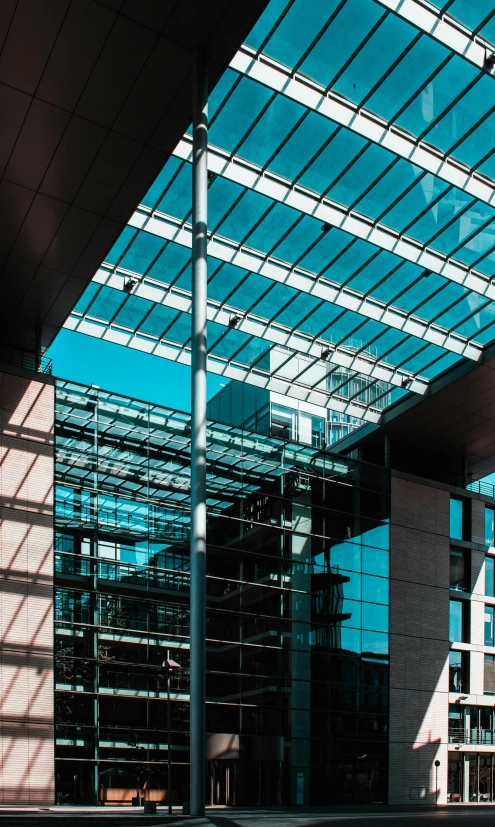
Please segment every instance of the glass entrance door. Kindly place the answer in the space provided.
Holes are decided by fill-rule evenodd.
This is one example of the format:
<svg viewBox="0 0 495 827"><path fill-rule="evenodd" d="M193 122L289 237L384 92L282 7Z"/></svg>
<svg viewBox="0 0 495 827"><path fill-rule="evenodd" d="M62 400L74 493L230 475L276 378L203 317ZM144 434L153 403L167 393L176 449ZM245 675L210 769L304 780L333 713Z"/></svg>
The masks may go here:
<svg viewBox="0 0 495 827"><path fill-rule="evenodd" d="M478 801L478 756L476 755L470 757L468 761L469 783L469 802L473 803Z"/></svg>
<svg viewBox="0 0 495 827"><path fill-rule="evenodd" d="M479 796L478 800L486 802L493 800L492 773L492 755L479 755Z"/></svg>

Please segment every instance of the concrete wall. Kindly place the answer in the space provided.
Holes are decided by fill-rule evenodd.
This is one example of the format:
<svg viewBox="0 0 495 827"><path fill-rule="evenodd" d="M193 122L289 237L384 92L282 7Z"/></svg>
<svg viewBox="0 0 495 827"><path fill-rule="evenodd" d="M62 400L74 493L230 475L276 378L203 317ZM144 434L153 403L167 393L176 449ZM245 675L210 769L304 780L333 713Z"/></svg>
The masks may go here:
<svg viewBox="0 0 495 827"><path fill-rule="evenodd" d="M0 698L0 803L54 803L53 623L53 447L54 385L7 373L0 373Z"/></svg>
<svg viewBox="0 0 495 827"><path fill-rule="evenodd" d="M390 689L389 804L435 803L436 792L434 760L442 762L438 772L438 802L446 803L448 722L449 589L449 492L405 479L393 472L391 524Z"/></svg>

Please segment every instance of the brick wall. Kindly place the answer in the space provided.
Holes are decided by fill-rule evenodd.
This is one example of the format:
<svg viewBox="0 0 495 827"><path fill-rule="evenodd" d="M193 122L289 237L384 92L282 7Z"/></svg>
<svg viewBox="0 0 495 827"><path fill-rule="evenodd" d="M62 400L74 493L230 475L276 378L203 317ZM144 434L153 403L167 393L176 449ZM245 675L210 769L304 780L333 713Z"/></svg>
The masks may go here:
<svg viewBox="0 0 495 827"><path fill-rule="evenodd" d="M390 687L389 804L434 803L436 795L434 760L442 762L438 775L438 802L446 802L448 722L449 587L449 494L432 486L403 479L392 475L390 650Z"/></svg>
<svg viewBox="0 0 495 827"><path fill-rule="evenodd" d="M53 443L54 389L52 385L0 372L0 697L0 803L54 803L53 661Z"/></svg>

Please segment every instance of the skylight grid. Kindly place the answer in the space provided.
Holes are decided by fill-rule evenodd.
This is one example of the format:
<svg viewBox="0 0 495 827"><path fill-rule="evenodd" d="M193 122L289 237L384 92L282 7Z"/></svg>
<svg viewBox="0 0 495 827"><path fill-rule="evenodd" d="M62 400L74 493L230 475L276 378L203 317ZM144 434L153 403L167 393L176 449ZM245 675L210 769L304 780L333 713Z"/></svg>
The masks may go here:
<svg viewBox="0 0 495 827"><path fill-rule="evenodd" d="M209 286L208 320L209 368L220 374L345 411L378 422L383 408L409 392L424 393L429 381L463 358L480 360L483 346L495 338L495 129L494 78L483 68L484 52L476 38L491 25L495 13L482 2L452 0L442 6L447 27L428 28L428 21L441 19L417 0L401 4L388 0L272 0L211 96L209 135ZM185 135L69 319L67 327L188 364L190 359L191 241L191 139ZM351 394L342 368L360 381ZM441 33L459 31L459 44ZM460 42L471 44L463 53Z"/></svg>

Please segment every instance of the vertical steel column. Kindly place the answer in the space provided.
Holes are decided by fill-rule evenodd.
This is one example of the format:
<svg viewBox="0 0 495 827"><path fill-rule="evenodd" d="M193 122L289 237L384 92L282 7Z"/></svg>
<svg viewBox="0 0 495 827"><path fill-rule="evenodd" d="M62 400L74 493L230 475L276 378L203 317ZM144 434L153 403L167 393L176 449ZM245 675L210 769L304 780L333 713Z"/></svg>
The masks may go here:
<svg viewBox="0 0 495 827"><path fill-rule="evenodd" d="M208 118L207 102L208 90L205 57L200 51L195 51L193 59L193 160L192 166L193 186L192 273L191 387L191 574L190 599L190 660L191 666L190 689L190 812L192 816L203 816L205 811L205 772L206 766L205 727L206 601L206 321L207 299L207 187L208 183L207 160Z"/></svg>

